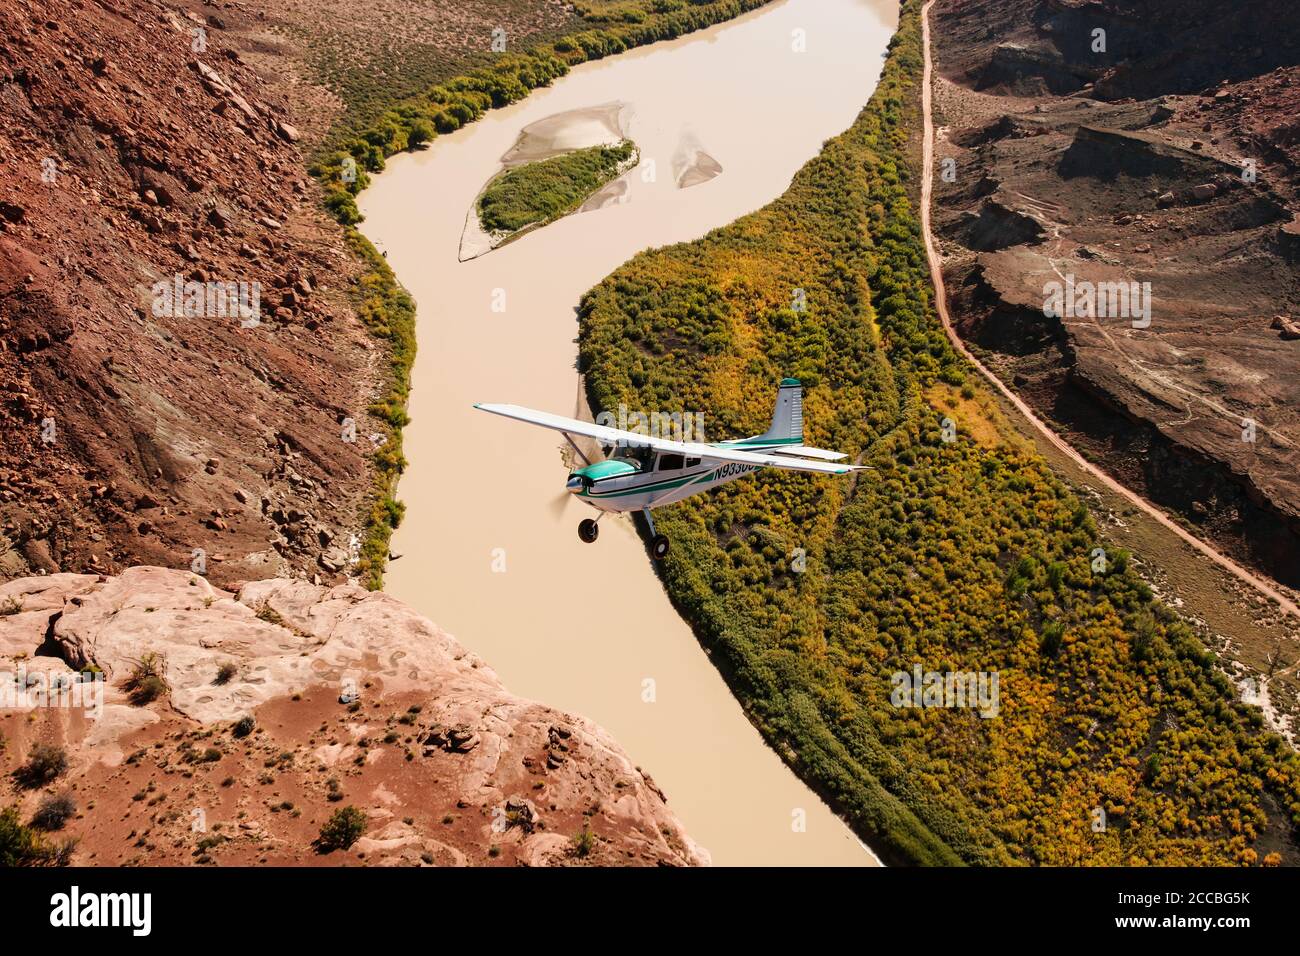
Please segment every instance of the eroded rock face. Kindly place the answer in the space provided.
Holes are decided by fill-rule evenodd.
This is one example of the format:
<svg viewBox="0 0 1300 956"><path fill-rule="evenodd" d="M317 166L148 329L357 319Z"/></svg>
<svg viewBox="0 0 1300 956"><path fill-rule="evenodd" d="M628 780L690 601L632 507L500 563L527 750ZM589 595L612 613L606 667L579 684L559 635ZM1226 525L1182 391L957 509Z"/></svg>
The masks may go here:
<svg viewBox="0 0 1300 956"><path fill-rule="evenodd" d="M937 108L943 120L935 151L957 174L935 182L936 226L942 239L950 307L960 334L985 350L986 362L1073 444L1134 490L1183 517L1219 548L1291 587L1300 586L1300 416L1299 284L1294 266L1300 255L1300 137L1293 131L1300 88L1300 29L1254 0L1232 10L1201 0L938 0L932 16ZM1056 317L1044 313L1054 287L1107 284L1107 307ZM1084 66L1097 74L1070 90L1060 69ZM1126 287L1145 296L1142 309L1124 308L1119 293ZM1105 30L1106 51L1091 47L1094 29Z"/></svg>
<svg viewBox="0 0 1300 956"><path fill-rule="evenodd" d="M12 0L0 21L0 126L24 134L5 138L2 158L8 175L0 220L0 394L0 580L59 570L108 574L138 564L188 564L195 548L205 551L208 572L219 584L291 573L337 582L343 569L319 540L323 534L346 546L371 483L371 436L388 430L363 412L375 391L377 345L349 303L348 290L360 270L341 232L320 209L290 115L283 69L257 71L237 51L282 46L240 39L268 26L255 10L224 11L225 30L158 0L85 4L64 0ZM240 315L204 290L243 289ZM276 522L270 514L292 501L305 513L297 522ZM339 441L340 421L354 416L361 442ZM173 293L189 282L188 309ZM199 53L193 31L206 29Z"/></svg>
<svg viewBox="0 0 1300 956"><path fill-rule="evenodd" d="M438 627L388 595L349 585L326 587L285 579L254 581L233 595L188 572L137 566L116 577L66 574L21 579L0 586L0 653L9 659L3 668L66 674L94 665L106 676L103 715L94 721L37 707L44 724L6 716L7 764L20 763L30 742L51 738L67 743L79 801L110 801L123 780L144 776L152 792L165 793L169 776L192 795L197 774L214 775L212 801L245 808L239 834L223 848L238 862L244 836L253 859L271 847L280 863L310 861L312 829L299 816L250 813L268 805L258 787L283 786L318 824L344 792L373 822L352 852L372 863L576 862L697 865L709 862L668 809L662 793L605 731L586 720L511 695L488 666ZM131 704L123 685L145 656L158 654L169 692L145 707ZM134 862L126 841L115 848L112 831L90 812L84 837L100 862ZM160 841L148 862L174 862ZM238 733L233 727L244 717L253 717L254 732ZM586 829L595 835L580 851L574 838ZM276 784L266 784L267 768L278 763Z"/></svg>

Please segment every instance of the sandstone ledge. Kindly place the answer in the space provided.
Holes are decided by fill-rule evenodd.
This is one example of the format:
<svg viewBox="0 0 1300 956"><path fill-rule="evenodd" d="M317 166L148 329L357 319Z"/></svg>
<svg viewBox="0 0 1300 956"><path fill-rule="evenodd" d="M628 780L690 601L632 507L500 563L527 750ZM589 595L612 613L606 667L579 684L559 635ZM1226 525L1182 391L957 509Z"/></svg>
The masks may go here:
<svg viewBox="0 0 1300 956"><path fill-rule="evenodd" d="M66 745L71 769L51 790L71 786L84 810L74 831L98 858L79 862L178 862L172 851L192 852L186 818L149 820L173 845L159 839L145 858L113 844L117 800L128 817L142 808L117 792L137 785L208 807L240 829L224 848L198 852L231 861L411 863L610 863L700 865L709 862L668 809L663 794L606 732L589 721L513 696L490 668L441 629L390 596L351 585L328 587L281 579L251 582L234 594L216 589L198 574L138 566L113 577L67 574L27 578L0 585L0 669L66 674L94 664L106 673L105 707L100 720L44 706L29 714L3 713L6 770L14 770L35 741ZM348 854L312 855L309 841L341 792L371 818L366 834ZM162 655L169 693L145 707L132 705L121 685L142 656ZM590 853L575 854L571 837L588 827L597 837ZM258 730L245 739L232 734L234 721L253 715ZM284 793L295 795L296 814L267 812ZM209 771L192 756L207 746L220 753ZM8 782L16 797L33 805L38 796ZM234 675L219 684L222 664Z"/></svg>

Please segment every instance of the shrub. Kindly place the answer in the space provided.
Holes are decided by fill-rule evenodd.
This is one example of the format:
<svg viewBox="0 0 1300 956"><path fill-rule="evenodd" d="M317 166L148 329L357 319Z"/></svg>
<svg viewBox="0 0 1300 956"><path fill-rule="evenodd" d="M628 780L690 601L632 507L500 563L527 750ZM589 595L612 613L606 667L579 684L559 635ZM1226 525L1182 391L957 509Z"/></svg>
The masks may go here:
<svg viewBox="0 0 1300 956"><path fill-rule="evenodd" d="M580 833L574 835L572 839L572 845L574 854L581 858L585 858L589 856L595 848L596 842L595 836L588 823Z"/></svg>
<svg viewBox="0 0 1300 956"><path fill-rule="evenodd" d="M151 676L143 679L132 689L130 697L132 703L141 706L145 705L166 695L168 688L163 678Z"/></svg>
<svg viewBox="0 0 1300 956"><path fill-rule="evenodd" d="M256 617L265 622L276 626L287 627L283 618L268 602L263 602L256 611Z"/></svg>
<svg viewBox="0 0 1300 956"><path fill-rule="evenodd" d="M62 829L65 824L76 812L76 804L70 794L65 793L57 795L47 795L42 799L32 820L32 825L41 829L51 831Z"/></svg>
<svg viewBox="0 0 1300 956"><path fill-rule="evenodd" d="M324 201L325 208L332 213L336 219L346 226L354 225L362 221L362 216L351 193L344 190L336 190L328 193Z"/></svg>
<svg viewBox="0 0 1300 956"><path fill-rule="evenodd" d="M322 827L319 835L314 845L319 853L328 853L338 849L348 850L365 832L366 818L363 812L355 807L350 805L336 810Z"/></svg>
<svg viewBox="0 0 1300 956"><path fill-rule="evenodd" d="M1042 628L1040 643L1040 651L1045 657L1054 658L1059 655L1064 637L1064 626L1058 622L1047 622Z"/></svg>
<svg viewBox="0 0 1300 956"><path fill-rule="evenodd" d="M67 768L68 763L66 752L62 747L46 744L36 744L30 749L28 762L15 773L19 783L25 787L34 788L46 785L59 777Z"/></svg>
<svg viewBox="0 0 1300 956"><path fill-rule="evenodd" d="M238 672L237 666L231 662L224 662L219 668L213 683L217 685L222 685L226 684L235 677Z"/></svg>
<svg viewBox="0 0 1300 956"><path fill-rule="evenodd" d="M20 822L18 807L12 806L0 812L0 867L33 866L67 866L77 841L71 840L55 845L49 844L34 830Z"/></svg>
<svg viewBox="0 0 1300 956"><path fill-rule="evenodd" d="M236 738L244 738L250 735L256 727L256 721L252 716L247 715L238 720L231 731Z"/></svg>
<svg viewBox="0 0 1300 956"><path fill-rule="evenodd" d="M143 706L165 695L168 691L168 686L164 678L165 660L161 654L151 651L145 653L133 668L124 685L131 702L138 706Z"/></svg>
<svg viewBox="0 0 1300 956"><path fill-rule="evenodd" d="M407 137L408 147L414 147L420 145L433 139L435 134L433 126L427 119L416 119L411 124L408 130Z"/></svg>

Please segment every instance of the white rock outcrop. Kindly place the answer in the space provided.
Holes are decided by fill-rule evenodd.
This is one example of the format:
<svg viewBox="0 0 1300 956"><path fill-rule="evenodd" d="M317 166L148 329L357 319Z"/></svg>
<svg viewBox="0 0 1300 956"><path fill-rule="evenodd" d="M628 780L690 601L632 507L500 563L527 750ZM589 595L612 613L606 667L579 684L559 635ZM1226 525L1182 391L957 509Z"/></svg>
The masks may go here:
<svg viewBox="0 0 1300 956"><path fill-rule="evenodd" d="M248 583L236 594L220 591L196 573L138 566L113 577L61 573L0 584L0 650L10 669L65 673L96 665L106 676L105 713L83 743L83 760L120 761L116 739L157 718L155 708L132 707L120 685L136 663L149 654L161 655L169 691L166 706L200 725L234 722L269 701L324 685L340 695L359 694L368 700L395 693L419 693L424 716L438 727L422 744L426 752L457 754L458 788L470 802L514 800L525 817L536 810L512 792L518 784L517 764L526 755L540 755L546 766L548 801L569 806L599 805L638 850L671 863L706 864L709 856L688 838L655 785L606 732L589 721L511 695L491 669L440 628L390 596L351 585L328 587L279 578ZM521 858L544 863L563 849L552 832L527 836L538 845L521 847ZM352 756L346 745L339 754L319 755L337 760ZM234 676L217 683L223 664Z"/></svg>

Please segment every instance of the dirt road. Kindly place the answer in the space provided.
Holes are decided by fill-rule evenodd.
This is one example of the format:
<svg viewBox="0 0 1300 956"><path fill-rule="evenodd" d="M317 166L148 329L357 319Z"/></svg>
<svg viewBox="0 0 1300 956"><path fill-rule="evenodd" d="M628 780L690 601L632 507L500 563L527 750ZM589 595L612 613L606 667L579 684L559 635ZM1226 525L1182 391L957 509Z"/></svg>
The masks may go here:
<svg viewBox="0 0 1300 956"><path fill-rule="evenodd" d="M921 190L921 219L926 252L935 292L935 306L945 331L953 345L1045 440L1049 442L1101 485L1121 496L1188 544L1289 613L1300 623L1300 606L1266 581L1181 527L1163 512L1092 464L1035 415L1032 409L969 351L954 328L949 313L941 263L931 228L931 217L934 140L935 136L932 118L932 64L929 15L934 0L928 0L922 12L924 62L922 102L924 124L923 141L923 170Z"/></svg>

